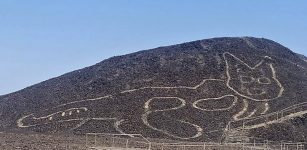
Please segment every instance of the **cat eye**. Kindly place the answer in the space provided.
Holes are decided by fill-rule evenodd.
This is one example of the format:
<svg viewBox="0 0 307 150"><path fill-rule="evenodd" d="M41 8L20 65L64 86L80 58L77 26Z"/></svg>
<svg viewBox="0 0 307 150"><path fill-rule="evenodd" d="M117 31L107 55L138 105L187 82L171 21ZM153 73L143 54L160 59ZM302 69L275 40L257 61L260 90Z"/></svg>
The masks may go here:
<svg viewBox="0 0 307 150"><path fill-rule="evenodd" d="M255 79L253 77L249 76L240 76L240 81L243 83L250 83L255 81Z"/></svg>
<svg viewBox="0 0 307 150"><path fill-rule="evenodd" d="M257 79L258 83L263 84L270 84L271 82L271 80L270 79L265 77L262 77Z"/></svg>

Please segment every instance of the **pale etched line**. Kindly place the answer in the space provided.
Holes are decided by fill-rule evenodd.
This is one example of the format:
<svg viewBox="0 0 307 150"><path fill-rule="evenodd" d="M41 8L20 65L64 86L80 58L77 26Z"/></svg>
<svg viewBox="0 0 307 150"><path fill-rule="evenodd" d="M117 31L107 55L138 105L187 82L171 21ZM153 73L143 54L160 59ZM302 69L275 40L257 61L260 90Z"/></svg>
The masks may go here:
<svg viewBox="0 0 307 150"><path fill-rule="evenodd" d="M224 95L224 96L216 98L211 98L201 99L196 101L191 105L195 108L203 111L223 111L228 110L235 106L237 102L238 98L236 96L232 95ZM232 105L226 108L214 109L206 109L198 107L197 105L199 102L211 100L214 99L212 100L217 100L225 98L226 97L233 97L234 99L233 98L233 103L231 104Z"/></svg>
<svg viewBox="0 0 307 150"><path fill-rule="evenodd" d="M115 130L119 132L121 134L127 135L128 136L132 138L134 137L134 136L130 134L126 134L119 126L123 123L122 122L126 121L123 119L119 120L117 120L114 124Z"/></svg>
<svg viewBox="0 0 307 150"><path fill-rule="evenodd" d="M279 114L290 110L293 110L302 106L307 106L307 102L303 102L303 103L296 104L286 108L279 111L278 111L268 114L260 116L252 117L253 118L249 118L247 119L251 121L253 120L261 118L264 118L270 116Z"/></svg>
<svg viewBox="0 0 307 150"><path fill-rule="evenodd" d="M123 93L121 94L125 93L128 93L140 90L149 89L196 89L203 85L204 84L208 81L225 81L221 79L205 79L203 80L197 85L191 87L187 86L183 86L167 87L145 87L134 89L126 90L119 93Z"/></svg>
<svg viewBox="0 0 307 150"><path fill-rule="evenodd" d="M106 118L108 117L105 118L101 117L103 118L99 117L97 118L89 118L92 120L104 120L102 121L107 120L117 120L117 118Z"/></svg>
<svg viewBox="0 0 307 150"><path fill-rule="evenodd" d="M79 128L87 122L91 120L105 121L106 120L116 120L116 118L85 118L87 119L83 119L82 122L81 122L73 128L70 130L74 130Z"/></svg>
<svg viewBox="0 0 307 150"><path fill-rule="evenodd" d="M62 120L56 121L59 122L66 122L77 121L81 121L85 119L83 118L78 118L74 119ZM43 123L46 124L51 124L49 123Z"/></svg>
<svg viewBox="0 0 307 150"><path fill-rule="evenodd" d="M25 125L24 126L23 120L28 117L33 116L33 114L31 114L26 116L25 116L17 120L17 125L19 128L23 128L34 127L40 125L46 125L52 123L52 122L43 123L39 124ZM76 121L80 121L84 119L82 118L77 118L79 119L75 119L61 120L57 121L58 123L67 122Z"/></svg>
<svg viewBox="0 0 307 150"><path fill-rule="evenodd" d="M32 118L36 120L48 118L57 114L63 113L69 111L70 111L69 113L71 116L72 114L71 110L72 111L73 110L82 110L86 111L89 110L85 107L82 107L78 108L71 108L63 111L59 111L48 115L47 116L39 117L34 117Z"/></svg>
<svg viewBox="0 0 307 150"><path fill-rule="evenodd" d="M105 96L96 98L88 99L77 101L75 101L63 104L59 105L56 107L55 108L61 107L64 106L71 104L83 102L90 101L94 101L104 99L113 97L111 96L113 95L109 95Z"/></svg>
<svg viewBox="0 0 307 150"><path fill-rule="evenodd" d="M279 81L277 78L276 71L274 67L273 68L273 64L269 64L270 67L272 71L273 75L272 78L273 76L273 78L276 82L280 88L279 93L277 97L277 98L281 97L284 91L285 90L283 86Z"/></svg>
<svg viewBox="0 0 307 150"><path fill-rule="evenodd" d="M154 111L158 111L156 112L161 111L175 110L179 109L185 106L186 106L186 101L183 99L176 97L154 97L150 99L146 102L145 103L144 105L145 111L149 111L150 108L149 107L150 102L155 99L176 99L180 100L181 104L180 106L179 104L179 106L167 109L157 110Z"/></svg>
<svg viewBox="0 0 307 150"><path fill-rule="evenodd" d="M195 124L181 120L177 120L178 122L186 124L193 126L196 130L197 133L191 137L180 137L172 134L165 130L159 129L151 125L150 124L148 121L148 115L155 112L162 112L170 110L176 110L181 108L185 106L186 106L186 104L185 100L182 99L177 97L154 97L156 98L149 99L144 105L145 113L141 115L143 116L141 118L144 124L150 128L157 131L161 132L171 137L177 138L180 139L189 139L196 138L202 135L203 131L203 129L199 126ZM179 106L171 108L159 110L150 111L150 107L149 106L151 101L155 99L177 99L181 101L181 103Z"/></svg>
<svg viewBox="0 0 307 150"><path fill-rule="evenodd" d="M250 118L259 110L255 109L245 118Z"/></svg>
<svg viewBox="0 0 307 150"><path fill-rule="evenodd" d="M36 125L27 125L29 126L24 125L23 120L31 116L33 116L33 114L28 114L30 115L26 115L20 118L16 121L17 125L19 128L23 128L35 126Z"/></svg>
<svg viewBox="0 0 307 150"><path fill-rule="evenodd" d="M250 66L232 54L228 52L225 52L223 55L224 58L226 63L226 73L227 77L226 86L237 94L248 99L250 99L256 101L267 101L279 98L280 97L281 97L284 91L284 88L277 78L276 73L276 71L272 64L270 62L269 66L272 72L272 77L276 82L277 84L280 88L278 95L278 96L275 97L270 99L257 99L244 95L240 93L232 87L231 88L230 83L231 77L229 72L230 68L229 64L229 60L227 60L227 56L225 55L229 55L235 59L243 65L253 70L255 69L264 63L263 59L260 63L259 63L253 67Z"/></svg>
<svg viewBox="0 0 307 150"><path fill-rule="evenodd" d="M129 90L121 92L122 93L132 92L135 91L145 89L150 89L148 88L153 89L178 89L182 88L181 89L185 88L190 89L196 89L202 85L205 84L206 81L215 81L215 80L219 81L223 81L225 80L217 79L204 79L201 83L193 87L182 86L174 87L144 87L142 88ZM94 101L104 99L113 97L111 96L113 95L109 95L105 96L96 98L88 99L77 101L75 101L59 105L57 107L53 107L56 108L61 107L72 104L77 103L90 101ZM22 127L26 127L20 122L20 119L22 120L24 119L23 117L16 121L18 125L18 126ZM65 112L62 112L62 116L65 116ZM37 119L43 119L41 118L34 118ZM52 114L47 117L54 115ZM59 113L57 112L58 113L53 113L55 114ZM46 110L48 110L47 108ZM31 127L30 125L29 127Z"/></svg>
<svg viewBox="0 0 307 150"><path fill-rule="evenodd" d="M244 129L252 129L256 128L265 127L265 126L277 123L281 123L288 120L296 117L300 117L306 114L307 114L307 110L299 112L296 113L293 113L278 119L270 121L263 123L258 124L249 126L244 126Z"/></svg>
<svg viewBox="0 0 307 150"><path fill-rule="evenodd" d="M137 91L139 89L130 89L132 90L128 90L120 92L120 93L124 94L122 93L127 93ZM140 89L142 89L141 87ZM145 89L145 88L144 87L144 89Z"/></svg>
<svg viewBox="0 0 307 150"><path fill-rule="evenodd" d="M269 104L267 103L265 103L265 108L263 112L260 114L262 115L267 113L269 109Z"/></svg>
<svg viewBox="0 0 307 150"><path fill-rule="evenodd" d="M201 83L193 87L192 88L192 89L196 89L205 84L205 82L210 81L224 81L226 80L218 79L204 79Z"/></svg>
<svg viewBox="0 0 307 150"><path fill-rule="evenodd" d="M79 128L90 120L92 119L89 118L87 118L83 120L73 128L70 130L74 130Z"/></svg>
<svg viewBox="0 0 307 150"><path fill-rule="evenodd" d="M250 66L246 63L234 55L228 52L224 52L226 53L223 53L223 56L226 62L226 64L228 64L227 61L226 54L229 55L234 58L238 61L243 65L249 68L250 69L254 70L255 69L264 63L264 60L262 60L253 67Z"/></svg>
<svg viewBox="0 0 307 150"><path fill-rule="evenodd" d="M307 102L305 102L291 106L279 111L264 115L259 116L246 119L247 120L249 120L245 122L245 124L249 122L251 122L258 119L268 118L268 117L276 115L277 116L284 116L282 115L288 111L291 111L297 109L301 107L307 106ZM230 121L227 126L230 130L230 126L233 121ZM302 112L307 111L307 110L303 110L305 111L300 111ZM264 126L262 125L264 124L260 125L260 127Z"/></svg>
<svg viewBox="0 0 307 150"><path fill-rule="evenodd" d="M236 121L244 119L244 118L239 119L239 117L243 115L247 110L249 105L248 106L248 101L245 99L243 99L243 104L244 102L243 109L242 110L233 116L233 119Z"/></svg>
<svg viewBox="0 0 307 150"><path fill-rule="evenodd" d="M272 57L268 56L264 56L264 58L270 59L273 60Z"/></svg>
<svg viewBox="0 0 307 150"><path fill-rule="evenodd" d="M264 63L264 60L262 60L252 68L250 69L254 69L258 67ZM242 60L242 62L243 62L243 61Z"/></svg>
<svg viewBox="0 0 307 150"><path fill-rule="evenodd" d="M267 92L263 91L262 92L258 94L252 94L254 93L250 92L250 89L248 89L246 90L248 95L262 95L266 93ZM253 89L253 88L252 87L252 89Z"/></svg>
<svg viewBox="0 0 307 150"><path fill-rule="evenodd" d="M63 111L59 111L46 116L40 117L35 117L34 114L31 114L24 116L17 120L17 126L21 128L30 127L36 126L41 124L28 125L24 125L23 120L24 122L24 118L25 119L32 116L32 118L30 119L37 120L49 118L50 121L50 117L54 116L54 115L62 113L62 115L63 117L63 113L66 111L77 110L82 110L86 111L89 110L85 107L81 107L79 108L71 108ZM42 123L45 124L49 124L54 122L48 122L46 123ZM65 121L69 121L71 120L67 120ZM58 121L56 122L60 122L62 121Z"/></svg>
<svg viewBox="0 0 307 150"><path fill-rule="evenodd" d="M294 110L292 109L298 108L302 106L306 106L305 105L307 106L307 102L303 102L303 103L296 104L286 108L280 111L280 112L290 110Z"/></svg>
<svg viewBox="0 0 307 150"><path fill-rule="evenodd" d="M242 37L241 39L250 47L254 49L258 49L257 48L247 37Z"/></svg>
<svg viewBox="0 0 307 150"><path fill-rule="evenodd" d="M147 118L150 113L152 113L152 111L147 111L146 113L142 115L142 119L144 124L148 126L148 127L152 129L163 133L171 137L173 137L179 139L185 139L185 140L189 139L196 138L202 135L203 131L203 129L199 126L195 124L190 123L182 120L176 120L179 122L187 124L192 126L196 129L197 133L194 135L190 137L180 137L172 134L167 131L159 129L150 125Z"/></svg>
<svg viewBox="0 0 307 150"><path fill-rule="evenodd" d="M145 87L138 89L133 89L125 91L122 91L122 93L132 92L135 91L145 89L180 89L196 89L204 84L206 83L204 82L211 80L216 80L223 81L225 80L217 79L205 79L199 84L193 87L182 86L174 87ZM235 56L227 52L222 55L224 56L226 63L226 69L227 69L226 73L228 76L228 80L226 81L229 82L230 78L229 73L229 65L225 56L227 54L229 54L230 55L243 64L252 69L254 69L264 63L264 60L262 60L257 64L253 67L251 67ZM64 104L57 106L58 107L66 106L67 105L82 102L92 101L101 100L107 98L111 98L112 96L113 95L109 95L107 96L90 99L83 100L77 101L72 102ZM155 110L158 111L174 110L179 108L172 108L171 109L159 110ZM227 87L231 89L228 82L227 84ZM273 66L270 66L272 70L273 68L274 70ZM242 95L240 95L244 97L246 96ZM247 97L245 97L249 99L251 98ZM193 127L197 127L197 124L196 126ZM273 75L275 73L274 71ZM181 122L184 123L184 121ZM283 92L282 90L281 93ZM202 130L201 127L200 129ZM233 91L235 91L234 89ZM277 81L277 78L276 79Z"/></svg>

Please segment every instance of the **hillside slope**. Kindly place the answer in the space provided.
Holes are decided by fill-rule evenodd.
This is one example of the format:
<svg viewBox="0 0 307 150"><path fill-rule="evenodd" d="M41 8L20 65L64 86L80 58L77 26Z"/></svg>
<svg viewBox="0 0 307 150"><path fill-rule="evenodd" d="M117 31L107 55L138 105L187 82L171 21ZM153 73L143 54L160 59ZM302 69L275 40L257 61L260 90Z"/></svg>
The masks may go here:
<svg viewBox="0 0 307 150"><path fill-rule="evenodd" d="M8 132L13 131L18 132L33 131L46 133L53 132L72 132L76 133L97 132L126 133L135 133L154 138L164 138L194 141L219 141L224 140L230 130L242 129L244 123L245 136L254 136L274 140L286 140L299 141L306 140L307 130L307 106L307 63L296 54L276 42L261 38L243 37L245 38L217 38L195 41L181 44L142 51L122 56L113 57L89 67L71 72L4 96L0 97L0 130Z"/></svg>

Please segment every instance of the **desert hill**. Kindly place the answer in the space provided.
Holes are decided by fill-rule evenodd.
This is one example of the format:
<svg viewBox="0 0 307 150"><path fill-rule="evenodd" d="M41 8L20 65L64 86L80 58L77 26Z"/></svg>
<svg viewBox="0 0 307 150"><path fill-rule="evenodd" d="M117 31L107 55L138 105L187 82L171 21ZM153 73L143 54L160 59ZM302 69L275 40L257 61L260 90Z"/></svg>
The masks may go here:
<svg viewBox="0 0 307 150"><path fill-rule="evenodd" d="M242 38L213 38L136 52L131 54L109 58L92 66L71 72L7 95L0 96L0 130L6 132L22 132L31 131L44 133L59 132L80 134L90 132L133 133L140 134L152 138L162 138L192 141L223 141L235 134L273 140L307 141L307 63L304 57L273 41L261 38L244 37Z"/></svg>

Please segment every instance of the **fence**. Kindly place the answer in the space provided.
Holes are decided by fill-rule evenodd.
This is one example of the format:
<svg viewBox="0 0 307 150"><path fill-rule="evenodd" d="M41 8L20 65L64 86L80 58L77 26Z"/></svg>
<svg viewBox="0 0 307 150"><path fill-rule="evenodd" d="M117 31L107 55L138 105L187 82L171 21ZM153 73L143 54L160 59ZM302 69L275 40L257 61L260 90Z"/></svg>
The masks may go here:
<svg viewBox="0 0 307 150"><path fill-rule="evenodd" d="M98 133L87 133L86 136L86 146L87 148L102 147L117 147L124 148L129 149L127 148L140 149L151 149L151 142L146 139L146 138L139 134L116 134Z"/></svg>
<svg viewBox="0 0 307 150"><path fill-rule="evenodd" d="M24 134L18 133L1 133L0 136L0 150L86 150L85 143L85 136L79 135L69 135L49 134L50 135L45 134L23 133Z"/></svg>
<svg viewBox="0 0 307 150"><path fill-rule="evenodd" d="M138 134L115 134L93 133L87 133L86 136L86 147L89 149L94 149L94 148L98 149L100 148L106 150L112 147L125 149L142 150L304 150L304 143L279 142L267 141L262 142L246 143L211 143L189 142L158 142L153 139L149 140Z"/></svg>
<svg viewBox="0 0 307 150"><path fill-rule="evenodd" d="M243 120L235 121L230 122L227 127L228 130L248 129L250 129L268 125L269 124L277 123L293 118L301 116L305 114L307 114L307 102L306 102L291 106L280 111L257 117L252 118Z"/></svg>

